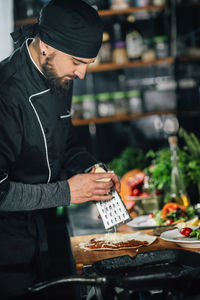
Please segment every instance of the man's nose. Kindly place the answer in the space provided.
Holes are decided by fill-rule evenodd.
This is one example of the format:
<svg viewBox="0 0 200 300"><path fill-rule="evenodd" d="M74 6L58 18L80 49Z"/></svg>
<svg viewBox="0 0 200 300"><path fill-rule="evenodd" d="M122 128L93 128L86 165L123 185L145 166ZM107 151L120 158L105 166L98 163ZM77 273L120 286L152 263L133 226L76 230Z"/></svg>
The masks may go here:
<svg viewBox="0 0 200 300"><path fill-rule="evenodd" d="M81 64L81 66L80 64L75 72L75 76L76 74L80 79L84 79L87 69L87 66L89 65L85 64Z"/></svg>

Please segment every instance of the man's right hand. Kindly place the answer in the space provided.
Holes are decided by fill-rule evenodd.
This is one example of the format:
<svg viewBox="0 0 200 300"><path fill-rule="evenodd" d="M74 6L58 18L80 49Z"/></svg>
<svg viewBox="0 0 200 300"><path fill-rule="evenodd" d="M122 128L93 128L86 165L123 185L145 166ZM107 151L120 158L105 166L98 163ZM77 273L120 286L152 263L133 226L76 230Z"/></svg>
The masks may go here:
<svg viewBox="0 0 200 300"><path fill-rule="evenodd" d="M116 174L112 172L102 173L98 173L94 174L92 171L92 173L86 174L79 174L74 176L67 180L70 188L71 199L71 203L76 204L78 204L90 201L103 201L112 199L112 195L110 193L111 188L114 186L119 193L120 191L120 185L119 180ZM108 182L101 182L96 180L103 179L104 178L108 178L112 179Z"/></svg>

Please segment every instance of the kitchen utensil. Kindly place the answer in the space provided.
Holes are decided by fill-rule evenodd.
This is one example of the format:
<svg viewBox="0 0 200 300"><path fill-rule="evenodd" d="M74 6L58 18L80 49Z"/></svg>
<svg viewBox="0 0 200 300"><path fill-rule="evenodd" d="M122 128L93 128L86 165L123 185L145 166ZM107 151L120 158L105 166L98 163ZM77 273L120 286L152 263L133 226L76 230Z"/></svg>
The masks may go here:
<svg viewBox="0 0 200 300"><path fill-rule="evenodd" d="M115 189L112 189L112 199L107 201L100 201L96 203L96 205L104 225L105 229L108 231L114 230L119 226L128 222L131 220L131 217L124 204L124 203L119 195ZM102 172L106 172L109 170L105 170L105 166L104 168L98 165L95 165L95 173ZM106 182L109 178L105 178Z"/></svg>

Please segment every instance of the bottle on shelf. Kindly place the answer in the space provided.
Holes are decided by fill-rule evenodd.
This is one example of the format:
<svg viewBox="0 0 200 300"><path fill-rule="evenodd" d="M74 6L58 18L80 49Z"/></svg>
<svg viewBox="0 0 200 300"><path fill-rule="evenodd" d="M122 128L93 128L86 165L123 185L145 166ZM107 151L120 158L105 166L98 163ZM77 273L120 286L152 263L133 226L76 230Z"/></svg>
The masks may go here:
<svg viewBox="0 0 200 300"><path fill-rule="evenodd" d="M129 62L126 49L126 45L123 37L122 28L122 24L119 23L121 22L115 22L113 26L113 39L114 43L113 44L112 59L113 63L118 64L125 64Z"/></svg>
<svg viewBox="0 0 200 300"><path fill-rule="evenodd" d="M151 1L149 0L132 0L133 4L133 6L138 7L140 7L147 6L151 4Z"/></svg>
<svg viewBox="0 0 200 300"><path fill-rule="evenodd" d="M170 196L170 200L171 202L175 202L187 208L190 204L190 200L187 194L185 186L181 176L181 174L178 163L179 159L178 152L178 141L177 136L170 136L168 139L170 147L171 153L172 170L171 175L171 179Z"/></svg>
<svg viewBox="0 0 200 300"><path fill-rule="evenodd" d="M133 15L129 15L127 19L126 34L126 52L127 50L128 59L132 61L135 60L141 59L141 58L143 51L143 38L137 27L135 18Z"/></svg>
<svg viewBox="0 0 200 300"><path fill-rule="evenodd" d="M86 95L82 95L82 114L84 119L88 119L97 117L97 107L96 103L95 96L94 94L84 94Z"/></svg>
<svg viewBox="0 0 200 300"><path fill-rule="evenodd" d="M72 98L72 118L75 119L81 119L82 117L82 97L78 95L74 95Z"/></svg>
<svg viewBox="0 0 200 300"><path fill-rule="evenodd" d="M139 90L130 90L126 92L126 96L128 101L129 109L129 113L132 114L142 113L143 110L142 105L141 91Z"/></svg>
<svg viewBox="0 0 200 300"><path fill-rule="evenodd" d="M143 39L143 46L142 61L147 62L152 61L156 59L155 51L153 47L153 44L152 39L148 38L144 38L146 39Z"/></svg>
<svg viewBox="0 0 200 300"><path fill-rule="evenodd" d="M110 117L115 115L115 108L114 103L109 92L107 93L98 93L96 96L97 101L98 105L98 116L101 117Z"/></svg>
<svg viewBox="0 0 200 300"><path fill-rule="evenodd" d="M115 116L120 116L127 115L128 111L128 101L127 101L125 92L120 90L121 91L116 91L112 93L111 92L111 97L113 100L115 107Z"/></svg>
<svg viewBox="0 0 200 300"><path fill-rule="evenodd" d="M100 63L110 63L112 60L112 48L110 40L110 34L108 32L104 32L103 35L103 40L102 45L100 49L98 54L99 62Z"/></svg>
<svg viewBox="0 0 200 300"><path fill-rule="evenodd" d="M153 5L157 6L161 6L166 4L166 0L153 0L152 3Z"/></svg>
<svg viewBox="0 0 200 300"><path fill-rule="evenodd" d="M127 0L111 0L109 1L110 3L110 9L115 10L123 9L127 9L130 5L129 1Z"/></svg>
<svg viewBox="0 0 200 300"><path fill-rule="evenodd" d="M168 57L169 53L168 52L168 48L167 37L165 36L156 36L153 38L155 46L155 50L156 58L163 58Z"/></svg>

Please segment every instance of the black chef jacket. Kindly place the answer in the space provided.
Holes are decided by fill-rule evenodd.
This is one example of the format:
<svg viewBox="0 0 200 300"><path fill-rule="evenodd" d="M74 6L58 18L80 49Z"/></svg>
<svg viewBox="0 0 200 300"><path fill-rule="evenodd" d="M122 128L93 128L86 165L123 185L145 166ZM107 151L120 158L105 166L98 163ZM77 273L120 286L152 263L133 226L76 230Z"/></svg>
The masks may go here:
<svg viewBox="0 0 200 300"><path fill-rule="evenodd" d="M63 96L56 96L52 94L45 81L45 77L35 64L27 47L31 40L29 39L9 57L0 63L0 268L8 265L30 263L37 247L38 239L40 247L45 249L43 230L37 217L38 210L54 207L68 205L70 201L70 193L67 179L75 174L80 173L97 162L77 141L74 136L70 112L71 108L72 88Z"/></svg>

